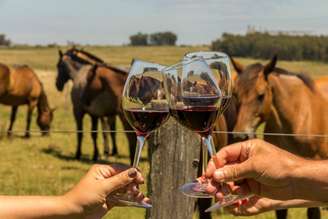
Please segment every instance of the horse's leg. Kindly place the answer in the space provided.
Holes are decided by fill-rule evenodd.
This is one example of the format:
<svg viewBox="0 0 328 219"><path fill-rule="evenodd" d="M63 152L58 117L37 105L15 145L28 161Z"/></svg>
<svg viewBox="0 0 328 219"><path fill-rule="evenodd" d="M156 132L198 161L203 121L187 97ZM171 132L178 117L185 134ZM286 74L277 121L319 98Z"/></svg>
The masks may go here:
<svg viewBox="0 0 328 219"><path fill-rule="evenodd" d="M36 105L36 102L32 101L34 102L32 102L28 105L27 116L27 121L25 134L25 138L30 138L30 128L31 122L33 111Z"/></svg>
<svg viewBox="0 0 328 219"><path fill-rule="evenodd" d="M307 215L308 219L320 219L321 217L321 213L319 208L308 208L307 211Z"/></svg>
<svg viewBox="0 0 328 219"><path fill-rule="evenodd" d="M83 121L84 113L74 110L74 116L76 124L77 134L77 145L76 156L75 154L76 159L80 159L81 155L81 149L83 137Z"/></svg>
<svg viewBox="0 0 328 219"><path fill-rule="evenodd" d="M282 209L280 210L276 210L276 218L279 219L286 219L287 217L287 213L288 213L287 209Z"/></svg>
<svg viewBox="0 0 328 219"><path fill-rule="evenodd" d="M209 219L213 218L211 217L211 213L209 212L205 212L206 209L210 207L212 203L212 199L202 198L201 198L197 200L197 202L199 213L199 219Z"/></svg>
<svg viewBox="0 0 328 219"><path fill-rule="evenodd" d="M10 137L12 136L12 131L14 123L16 119L16 117L18 106L13 106L12 108L10 120L10 124L7 132L7 136Z"/></svg>
<svg viewBox="0 0 328 219"><path fill-rule="evenodd" d="M111 116L109 117L108 118L108 123L110 127L111 133L110 132L112 143L112 155L114 156L118 154L118 151L116 141L116 136L115 132L112 132L116 130L116 118L115 116Z"/></svg>
<svg viewBox="0 0 328 219"><path fill-rule="evenodd" d="M108 125L106 121L106 118L104 117L100 117L102 127L102 131L104 144L104 154L107 159L109 156L109 148L108 135L107 131L109 130Z"/></svg>
<svg viewBox="0 0 328 219"><path fill-rule="evenodd" d="M127 133L128 143L129 141L130 156L130 160L132 166L134 158L136 147L136 141L137 143L136 134L134 132L131 132ZM122 114L121 116L120 114L120 118L122 122L124 129L124 130L128 131L132 131L133 130L127 121Z"/></svg>
<svg viewBox="0 0 328 219"><path fill-rule="evenodd" d="M92 124L92 129L91 136L93 141L94 147L93 161L97 161L99 154L97 144L98 128L98 117L94 116L91 116Z"/></svg>

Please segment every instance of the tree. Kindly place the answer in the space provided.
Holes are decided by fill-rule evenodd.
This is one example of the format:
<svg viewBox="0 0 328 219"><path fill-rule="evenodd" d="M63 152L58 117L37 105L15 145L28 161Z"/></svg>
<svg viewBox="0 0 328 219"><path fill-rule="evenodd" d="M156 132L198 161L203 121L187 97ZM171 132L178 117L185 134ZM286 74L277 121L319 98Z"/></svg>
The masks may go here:
<svg viewBox="0 0 328 219"><path fill-rule="evenodd" d="M148 45L148 34L144 34L140 32L137 33L137 34L130 36L130 45L137 46L144 46Z"/></svg>
<svg viewBox="0 0 328 219"><path fill-rule="evenodd" d="M150 44L153 45L160 45L158 46L167 45L175 45L177 40L177 35L175 33L167 31L168 32L160 32L154 33L150 35Z"/></svg>
<svg viewBox="0 0 328 219"><path fill-rule="evenodd" d="M0 34L0 46L10 46L11 42L9 39L7 39L5 34Z"/></svg>

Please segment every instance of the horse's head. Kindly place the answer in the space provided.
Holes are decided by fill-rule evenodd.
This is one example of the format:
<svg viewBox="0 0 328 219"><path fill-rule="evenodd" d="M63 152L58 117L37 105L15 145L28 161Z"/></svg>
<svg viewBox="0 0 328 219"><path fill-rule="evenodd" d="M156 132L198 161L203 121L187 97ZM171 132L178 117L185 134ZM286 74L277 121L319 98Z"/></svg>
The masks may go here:
<svg viewBox="0 0 328 219"><path fill-rule="evenodd" d="M59 52L59 59L57 63L57 74L56 83L56 87L58 91L62 91L65 85L69 79L71 79L69 72L70 71L69 68L66 63L69 58L70 60L70 58L67 53L67 51L64 55L63 53L60 49Z"/></svg>
<svg viewBox="0 0 328 219"><path fill-rule="evenodd" d="M231 61L238 75L237 79L235 84L234 91L238 99L240 106L237 121L233 131L238 132L243 132L254 133L257 127L268 118L271 110L272 98L272 91L268 81L269 74L274 71L276 65L277 59L275 55L268 64L264 65L258 63L250 65L245 68L231 57ZM247 136L238 134L236 136L243 137ZM248 137L254 137L253 135L249 135Z"/></svg>
<svg viewBox="0 0 328 219"><path fill-rule="evenodd" d="M51 126L51 122L52 122L55 109L46 109L48 110L44 110L38 114L37 121L37 123L40 129L43 136L48 135L49 135L50 128Z"/></svg>

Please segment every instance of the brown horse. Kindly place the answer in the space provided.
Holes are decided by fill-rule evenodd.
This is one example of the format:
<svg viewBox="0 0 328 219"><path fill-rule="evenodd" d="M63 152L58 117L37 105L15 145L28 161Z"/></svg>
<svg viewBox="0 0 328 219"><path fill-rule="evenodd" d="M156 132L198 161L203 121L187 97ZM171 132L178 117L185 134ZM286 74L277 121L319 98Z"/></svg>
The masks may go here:
<svg viewBox="0 0 328 219"><path fill-rule="evenodd" d="M66 52L66 53L72 55L77 58L78 61L83 65L93 65L97 63L100 64L106 64L103 60L96 56L86 51L81 49L77 49L76 47L73 47ZM112 116L108 117L100 117L101 124L103 132L102 133L103 137L104 149L104 154L107 158L109 156L110 152L109 153L108 135L107 131L110 130L116 130L116 118L115 116ZM116 137L114 132L110 132L113 147L112 148L112 155L116 155L118 152L116 141ZM59 80L56 81L62 85L66 83L67 82L62 82ZM62 87L64 86L60 86L58 87Z"/></svg>
<svg viewBox="0 0 328 219"><path fill-rule="evenodd" d="M266 122L265 132L270 133L287 133L300 134L293 136L265 136L264 139L286 150L304 157L313 158L319 158L323 159L328 157L328 138L311 136L311 134L315 134L328 135L328 117L327 102L310 77L306 75L292 73L280 68L276 68L277 57L275 56L266 66L259 63L254 64L244 67L232 58L232 62L238 74L235 90L240 106L237 122L234 131L239 132L248 132L253 133L262 122ZM320 211L316 208L308 209L308 214L309 218L320 218ZM287 214L287 210L283 210L276 214L278 218L286 218Z"/></svg>
<svg viewBox="0 0 328 219"><path fill-rule="evenodd" d="M30 137L30 127L33 110L37 107L38 112L37 123L41 130L42 135L46 135L49 133L50 127L53 117L53 109L50 109L47 97L44 90L43 86L41 82L33 70L26 65L9 67L9 66L0 63L0 103L12 106L12 110L11 115L9 128L7 134L11 137L14 122L15 122L18 106L23 105L28 105L27 117L27 121L25 133L25 137Z"/></svg>
<svg viewBox="0 0 328 219"><path fill-rule="evenodd" d="M83 134L83 119L85 114L90 114L92 121L92 137L94 145L94 151L93 160L97 160L98 158L97 138L98 118L106 117L111 118L115 118L116 114L120 116L125 129L130 129L130 127L124 118L121 113L120 99L121 91L116 91L123 88L127 76L127 72L118 68L105 64L101 64L102 68L97 68L97 71L108 72L115 78L115 89L109 92L104 91L96 98L91 100L89 106L87 107L83 105L82 96L85 92L85 87L87 83L87 78L88 72L95 68L94 64L80 56L71 50L69 50L64 54L59 51L59 60L57 65L58 73L56 84L58 90L62 90L65 84L68 80L72 79L73 83L73 87L71 93L71 97L73 105L73 111L78 131L77 136L78 141L76 154L76 158L79 159L81 155L81 149ZM134 152L136 139L134 133L129 133L127 136L129 140L130 152L133 152L130 154L131 162ZM94 92L91 88L88 92L92 93Z"/></svg>

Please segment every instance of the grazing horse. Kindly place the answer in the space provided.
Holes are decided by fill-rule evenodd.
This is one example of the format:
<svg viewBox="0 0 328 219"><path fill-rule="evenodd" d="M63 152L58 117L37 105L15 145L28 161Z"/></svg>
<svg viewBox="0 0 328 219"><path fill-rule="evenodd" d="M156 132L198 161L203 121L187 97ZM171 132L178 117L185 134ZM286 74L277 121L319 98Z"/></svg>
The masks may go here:
<svg viewBox="0 0 328 219"><path fill-rule="evenodd" d="M115 115L119 115L126 130L130 128L120 110L120 99L122 92L117 90L123 89L124 84L127 76L127 72L111 66L107 64L102 64L101 71L104 72L109 72L115 80L115 92L109 92L105 91L91 101L89 106L83 106L82 96L85 92L85 87L87 83L87 76L89 71L93 70L96 65L91 65L93 64L77 55L76 53L69 49L64 55L60 50L59 55L59 60L57 64L58 73L56 81L56 86L58 90L62 90L66 82L71 78L73 82L73 87L71 93L71 97L73 105L73 112L78 132L77 134L78 144L77 142L76 158L79 159L81 155L81 150L83 134L83 119L85 114L89 114L91 116L92 124L92 131L91 135L94 143L94 151L93 160L97 160L99 155L97 145L97 134L98 118L107 117L115 118ZM129 141L131 162L134 154L136 138L132 132L127 135ZM92 88L89 92L93 92Z"/></svg>
<svg viewBox="0 0 328 219"><path fill-rule="evenodd" d="M265 140L286 150L301 156L309 158L323 159L328 157L328 138L311 136L309 134L328 134L328 118L327 101L323 96L312 79L308 75L292 73L284 69L276 67L277 57L275 56L268 64L264 65L257 63L244 67L232 58L232 62L238 74L235 89L240 106L237 120L234 131L239 132L249 132L253 133L261 123L266 122L266 124L264 132L273 133L289 133L300 134L295 136L264 136ZM320 218L320 212L318 208L308 208L308 218ZM281 210L276 213L278 219L287 218L287 210Z"/></svg>
<svg viewBox="0 0 328 219"><path fill-rule="evenodd" d="M0 103L12 106L12 110L10 120L10 124L7 133L8 136L11 136L14 122L15 122L18 106L23 105L28 105L27 117L27 121L25 133L25 137L30 137L30 127L33 110L37 107L38 114L37 119L37 123L40 128L42 135L47 135L50 129L50 125L53 119L53 109L50 109L47 97L44 90L43 86L41 82L33 70L26 65L9 67L9 66L0 63Z"/></svg>

